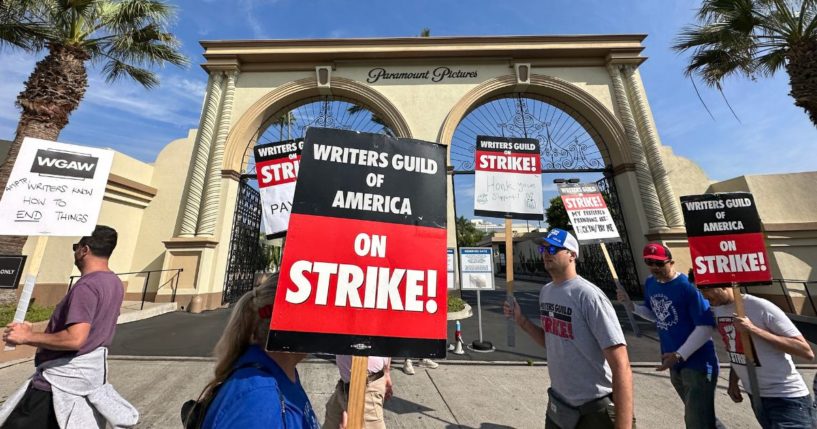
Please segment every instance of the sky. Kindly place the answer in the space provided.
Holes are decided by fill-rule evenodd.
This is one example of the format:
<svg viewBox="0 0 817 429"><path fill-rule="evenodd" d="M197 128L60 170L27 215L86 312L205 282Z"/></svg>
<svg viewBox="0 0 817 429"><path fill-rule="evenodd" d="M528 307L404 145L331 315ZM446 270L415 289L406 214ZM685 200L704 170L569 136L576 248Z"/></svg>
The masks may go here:
<svg viewBox="0 0 817 429"><path fill-rule="evenodd" d="M112 148L149 163L169 141L186 136L189 129L197 127L207 78L199 65L203 60L200 40L233 39L277 39L417 36L422 28L429 28L433 36L595 34L624 33L648 34L643 55L649 58L640 68L662 143L671 147L675 153L698 163L712 180L722 180L743 175L808 171L817 169L817 158L812 150L817 142L817 130L788 95L788 77L782 70L775 78L752 80L737 78L725 81L724 94L740 119L734 118L719 92L698 84L701 96L715 118L711 118L683 73L686 57L669 49L682 27L692 22L698 1L552 0L548 1L418 0L409 1L359 0L169 0L179 9L172 30L181 39L183 52L192 60L188 68L158 68L162 89L148 91L129 81L107 84L93 69L89 72L90 86L85 98L60 136L61 142ZM6 48L0 54L0 137L11 141L20 115L13 102L39 57ZM468 179L458 180L458 212L469 217Z"/></svg>

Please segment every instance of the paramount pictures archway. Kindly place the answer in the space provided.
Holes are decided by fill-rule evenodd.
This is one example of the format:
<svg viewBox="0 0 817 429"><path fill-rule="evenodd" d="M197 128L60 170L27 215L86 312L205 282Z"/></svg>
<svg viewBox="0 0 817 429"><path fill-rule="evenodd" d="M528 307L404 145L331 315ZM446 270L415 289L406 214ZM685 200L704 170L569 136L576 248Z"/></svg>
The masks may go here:
<svg viewBox="0 0 817 429"><path fill-rule="evenodd" d="M203 66L210 78L187 180L187 188L175 238L166 242L165 266L196 266L192 295L200 296L206 308L216 307L234 294L224 294L233 238L251 216L248 211L236 206L246 192L248 152L276 123L279 136L282 131L280 115L323 100L339 107L332 120L356 110L376 132L387 130L395 135L439 142L450 147L448 204L449 247L455 247L453 192L453 175L462 170L462 144L456 141L457 130L468 114L499 99L532 100L552 106L579 123L589 139L578 143L596 151L596 163L583 166L601 174L617 200L621 230L626 232L630 252L638 252L648 239L673 240L682 236L682 217L661 156L661 147L638 71L644 35L614 35L602 36L445 37L433 38L223 41L203 42L206 61ZM305 124L321 117L320 108L300 121ZM563 166L552 169L568 174L583 169Z"/></svg>

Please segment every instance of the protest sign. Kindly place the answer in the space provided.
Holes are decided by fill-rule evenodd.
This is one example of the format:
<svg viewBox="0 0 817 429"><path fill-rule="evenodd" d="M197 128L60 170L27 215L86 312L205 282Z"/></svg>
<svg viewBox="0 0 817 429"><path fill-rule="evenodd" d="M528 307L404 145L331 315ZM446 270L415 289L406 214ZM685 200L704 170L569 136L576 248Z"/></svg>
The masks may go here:
<svg viewBox="0 0 817 429"><path fill-rule="evenodd" d="M681 200L696 283L700 286L729 285L736 283L743 285L769 283L771 279L771 269L766 251L765 240L757 210L752 194L747 192L735 192L684 196Z"/></svg>
<svg viewBox="0 0 817 429"><path fill-rule="evenodd" d="M494 290L492 248L479 248L461 247L460 252L461 280L461 286L462 290Z"/></svg>
<svg viewBox="0 0 817 429"><path fill-rule="evenodd" d="M446 341L446 238L446 148L441 145L416 140L398 139L382 135L310 127L305 140L267 345L267 350L404 357L444 357Z"/></svg>
<svg viewBox="0 0 817 429"><path fill-rule="evenodd" d="M0 258L0 289L16 289L18 286L26 259L26 255L2 255Z"/></svg>
<svg viewBox="0 0 817 429"><path fill-rule="evenodd" d="M601 192L595 183L559 183L557 186L563 203L578 241L583 244L621 241L618 231Z"/></svg>
<svg viewBox="0 0 817 429"><path fill-rule="evenodd" d="M25 137L0 202L0 235L56 236L89 236L96 225L114 154L111 150L65 144Z"/></svg>
<svg viewBox="0 0 817 429"><path fill-rule="evenodd" d="M287 229L298 172L303 144L303 139L296 139L261 145L254 147L257 177L262 206L262 229L266 236L270 239L284 235Z"/></svg>
<svg viewBox="0 0 817 429"><path fill-rule="evenodd" d="M447 289L450 290L457 289L455 277L456 269L456 258L455 249L451 248L447 248Z"/></svg>
<svg viewBox="0 0 817 429"><path fill-rule="evenodd" d="M577 240L582 244L595 243L599 244L617 289L625 291L621 284L616 270L605 243L621 241L617 228L600 190L595 183L557 183L561 198ZM625 310L635 335L640 337L640 331L630 308L625 305Z"/></svg>
<svg viewBox="0 0 817 429"><path fill-rule="evenodd" d="M543 220L543 196L541 182L541 164L538 139L477 136L475 159L475 199L474 212L476 216L507 217L518 219Z"/></svg>

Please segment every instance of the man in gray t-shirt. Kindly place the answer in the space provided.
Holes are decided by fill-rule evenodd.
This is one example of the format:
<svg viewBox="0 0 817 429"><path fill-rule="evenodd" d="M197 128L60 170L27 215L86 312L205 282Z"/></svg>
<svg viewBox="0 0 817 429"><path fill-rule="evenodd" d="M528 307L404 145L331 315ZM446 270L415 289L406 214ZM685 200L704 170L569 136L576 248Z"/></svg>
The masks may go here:
<svg viewBox="0 0 817 429"><path fill-rule="evenodd" d="M546 348L551 385L546 428L559 428L571 420L576 421L575 428L631 428L633 420L633 396L632 375L624 337L612 304L599 288L576 274L575 262L579 254L578 242L569 232L554 228L548 233L540 247L545 266L554 280L542 288L539 301L541 327L523 316L517 303L512 307L506 303L504 308L506 317L513 317L517 324L539 344ZM611 402L615 404L616 413L615 422L607 411Z"/></svg>
<svg viewBox="0 0 817 429"><path fill-rule="evenodd" d="M124 295L124 285L108 266L108 260L117 244L118 234L113 228L99 225L91 235L81 238L73 247L74 261L82 276L56 307L44 333L33 332L30 322L9 324L3 335L3 342L14 345L30 345L38 348L34 365L39 366L51 360L73 357L89 353L100 347L107 347L112 340ZM38 368L25 394L5 422L2 429L27 428L58 428L54 410L51 386L42 376ZM89 377L80 373L77 378Z"/></svg>

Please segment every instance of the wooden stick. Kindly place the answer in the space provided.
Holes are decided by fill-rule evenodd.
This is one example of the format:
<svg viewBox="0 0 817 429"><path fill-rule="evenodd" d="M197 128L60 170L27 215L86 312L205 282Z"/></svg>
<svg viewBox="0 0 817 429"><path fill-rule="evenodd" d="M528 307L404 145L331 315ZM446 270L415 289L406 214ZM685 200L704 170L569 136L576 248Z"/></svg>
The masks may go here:
<svg viewBox="0 0 817 429"><path fill-rule="evenodd" d="M349 391L347 409L348 414L347 429L362 429L364 420L365 393L368 375L368 357L364 356L353 356L352 361L350 386Z"/></svg>
<svg viewBox="0 0 817 429"><path fill-rule="evenodd" d="M506 299L513 310L514 274L514 268L512 220L511 218L505 218L505 236L506 258ZM510 347L515 347L515 323L512 317L511 319L506 320L506 331L507 345Z"/></svg>
<svg viewBox="0 0 817 429"><path fill-rule="evenodd" d="M747 369L750 381L752 400L751 400L753 408L757 410L760 404L760 396L755 361L753 345L751 336L747 331L740 332ZM732 286L735 302L735 309L738 317L745 317L745 308L738 282L733 282Z"/></svg>
<svg viewBox="0 0 817 429"><path fill-rule="evenodd" d="M22 323L25 319L36 280L45 251L48 240L48 236L39 236L35 238L36 242L34 250L29 260L29 264L23 289L20 296L13 321L15 323ZM4 347L4 351L13 351L16 347L8 344Z"/></svg>
<svg viewBox="0 0 817 429"><path fill-rule="evenodd" d="M610 257L607 249L605 243L601 242L600 245L601 249L609 268L616 287L626 293L621 284L615 268ZM638 327L633 314L627 305L624 305L625 310L629 320L634 333L638 337L642 336Z"/></svg>

